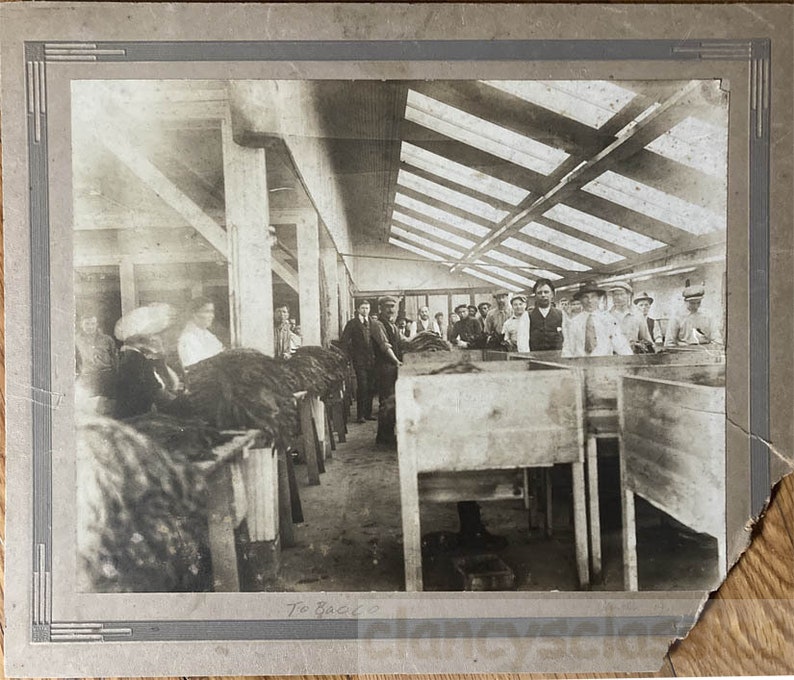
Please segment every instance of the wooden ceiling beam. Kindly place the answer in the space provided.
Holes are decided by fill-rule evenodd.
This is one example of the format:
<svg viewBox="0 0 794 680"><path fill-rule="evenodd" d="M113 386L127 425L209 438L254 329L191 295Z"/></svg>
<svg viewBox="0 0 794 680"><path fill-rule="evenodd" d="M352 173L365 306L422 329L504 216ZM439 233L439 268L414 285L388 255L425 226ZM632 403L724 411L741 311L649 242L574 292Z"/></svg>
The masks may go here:
<svg viewBox="0 0 794 680"><path fill-rule="evenodd" d="M567 235L573 237L609 251L623 257L632 257L637 254L634 251L618 245L611 241L593 236L580 231L546 216L540 216L533 221L541 224ZM599 267L604 265L602 263L598 263Z"/></svg>
<svg viewBox="0 0 794 680"><path fill-rule="evenodd" d="M467 238L468 240L476 243L478 238L477 236L471 233L455 227L447 223L428 216L423 213L407 208L403 206L395 205L395 209L404 214L443 230L448 231L463 238Z"/></svg>
<svg viewBox="0 0 794 680"><path fill-rule="evenodd" d="M511 237L528 244L526 245L541 248L561 257L563 257L594 269L600 268L602 264L585 256L580 253L575 253L559 247L554 243L543 240L518 232ZM556 272L559 268L555 265L547 264L546 268ZM503 242L496 248L503 250L510 248ZM560 274L566 274L568 270L560 270Z"/></svg>
<svg viewBox="0 0 794 680"><path fill-rule="evenodd" d="M493 230L497 224L485 218L470 212L464 209L425 194L403 186L398 186L398 192L408 197L428 204L433 207L471 222L488 230ZM404 207L395 202L394 209L402 211ZM476 235L472 239L477 240Z"/></svg>
<svg viewBox="0 0 794 680"><path fill-rule="evenodd" d="M530 199L532 204L524 206L504 220L494 232L485 238L467 253L463 261L453 267L452 272L478 258L481 253L491 248L508 236L518 231L523 225L541 215L555 204L570 199L578 194L581 187L608 170L616 169L627 158L636 153L651 141L696 110L707 108L697 81L690 81L645 118L560 181L557 185L538 198Z"/></svg>

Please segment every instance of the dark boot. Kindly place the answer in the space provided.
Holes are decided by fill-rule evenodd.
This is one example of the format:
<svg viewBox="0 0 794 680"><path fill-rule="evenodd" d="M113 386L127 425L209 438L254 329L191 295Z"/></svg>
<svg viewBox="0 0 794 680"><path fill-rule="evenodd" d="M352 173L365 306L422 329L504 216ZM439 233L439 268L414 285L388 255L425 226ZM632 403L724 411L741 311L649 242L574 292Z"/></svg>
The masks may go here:
<svg viewBox="0 0 794 680"><path fill-rule="evenodd" d="M506 548L508 543L506 538L488 532L481 520L480 507L476 501L462 501L457 503L460 524L459 541L461 547L470 549L496 551Z"/></svg>

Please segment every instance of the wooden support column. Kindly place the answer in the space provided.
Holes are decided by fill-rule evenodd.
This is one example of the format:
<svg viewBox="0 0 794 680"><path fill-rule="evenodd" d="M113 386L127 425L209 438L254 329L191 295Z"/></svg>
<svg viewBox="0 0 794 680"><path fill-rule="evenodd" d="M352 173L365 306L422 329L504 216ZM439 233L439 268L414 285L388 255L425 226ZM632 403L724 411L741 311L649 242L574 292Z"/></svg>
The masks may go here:
<svg viewBox="0 0 794 680"><path fill-rule="evenodd" d="M300 322L303 345L321 345L321 326L320 317L321 313L320 296L320 267L319 226L317 213L308 213L297 223L297 249L300 308Z"/></svg>
<svg viewBox="0 0 794 680"><path fill-rule="evenodd" d="M341 334L341 329L339 323L339 308L337 256L335 248L331 247L322 248L321 255L321 261L327 284L328 296L327 302L328 306L324 311L326 315L328 337L329 341L339 339Z"/></svg>
<svg viewBox="0 0 794 680"><path fill-rule="evenodd" d="M135 266L132 259L126 257L121 260L119 267L120 292L121 300L121 309L122 315L126 315L138 306L136 282L135 279Z"/></svg>
<svg viewBox="0 0 794 680"><path fill-rule="evenodd" d="M354 311L351 307L349 279L346 267L342 259L337 259L337 270L338 296L340 328L343 329L345 324L353 315Z"/></svg>
<svg viewBox="0 0 794 680"><path fill-rule="evenodd" d="M234 142L229 121L223 121L223 154L227 236L229 240L229 264L230 312L234 345L260 350L269 355L273 355L274 343L272 276L272 261L269 228L269 212L265 149L242 147Z"/></svg>

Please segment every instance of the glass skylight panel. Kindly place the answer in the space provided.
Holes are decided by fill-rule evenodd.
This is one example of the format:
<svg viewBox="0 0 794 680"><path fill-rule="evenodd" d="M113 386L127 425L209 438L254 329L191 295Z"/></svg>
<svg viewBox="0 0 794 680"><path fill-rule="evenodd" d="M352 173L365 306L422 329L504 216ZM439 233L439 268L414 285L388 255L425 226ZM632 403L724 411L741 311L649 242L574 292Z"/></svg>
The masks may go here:
<svg viewBox="0 0 794 680"><path fill-rule="evenodd" d="M495 265L488 264L481 261L476 262L476 264L487 272L497 275L503 278L520 284L526 287L531 287L535 284L535 279L529 279L521 275L514 272Z"/></svg>
<svg viewBox="0 0 794 680"><path fill-rule="evenodd" d="M521 233L539 240L552 243L556 246L577 254L577 253L603 264L611 264L624 259L621 255L612 252L586 241L569 235L536 222L531 222L520 229Z"/></svg>
<svg viewBox="0 0 794 680"><path fill-rule="evenodd" d="M389 238L389 243L429 259L436 261L443 261L442 257L426 251L411 244L400 241L394 238Z"/></svg>
<svg viewBox="0 0 794 680"><path fill-rule="evenodd" d="M710 124L693 117L688 117L650 143L645 148L664 157L718 178L724 178L726 174L727 128Z"/></svg>
<svg viewBox="0 0 794 680"><path fill-rule="evenodd" d="M534 104L597 129L601 127L635 97L635 93L608 81L482 81L490 86Z"/></svg>
<svg viewBox="0 0 794 680"><path fill-rule="evenodd" d="M479 237L487 235L491 230L486 227L475 223L426 203L407 196L398 192L395 196L395 202L396 204L415 211L461 230L475 235Z"/></svg>
<svg viewBox="0 0 794 680"><path fill-rule="evenodd" d="M503 245L516 251L521 252L535 259L550 263L563 270L576 271L587 271L589 268L581 263L571 260L567 258L512 237L505 239ZM553 277L560 278L558 275L554 274Z"/></svg>
<svg viewBox="0 0 794 680"><path fill-rule="evenodd" d="M529 265L525 262L497 250L491 250L484 257L495 260L512 267L519 267L528 271L535 275L556 280L563 277L551 271L540 269L529 269Z"/></svg>
<svg viewBox="0 0 794 680"><path fill-rule="evenodd" d="M489 282L513 292L517 292L521 290L521 288L490 275L471 268L465 268L461 271L471 276L476 277Z"/></svg>
<svg viewBox="0 0 794 680"><path fill-rule="evenodd" d="M401 186L418 192L464 210L493 222L498 223L509 214L507 211L499 209L485 202L401 169L398 174L397 184Z"/></svg>
<svg viewBox="0 0 794 680"><path fill-rule="evenodd" d="M517 205L527 197L530 192L514 185L426 150L404 141L401 147L401 161L415 167L461 185L469 187L479 192L496 198L512 205Z"/></svg>
<svg viewBox="0 0 794 680"><path fill-rule="evenodd" d="M466 249L473 247L475 245L474 241L461 237L404 214L398 211L393 211L392 219L400 222L404 225L410 226L418 230L454 244Z"/></svg>
<svg viewBox="0 0 794 680"><path fill-rule="evenodd" d="M392 225L391 231L394 236L398 236L416 243L424 247L455 258L460 258L462 253L446 246L396 226Z"/></svg>
<svg viewBox="0 0 794 680"><path fill-rule="evenodd" d="M583 187L583 190L676 227L692 234L698 235L726 229L726 218L701 207L611 171L607 171Z"/></svg>
<svg viewBox="0 0 794 680"><path fill-rule="evenodd" d="M548 217L577 230L615 244L638 253L645 253L665 246L666 244L584 212L561 203L555 205L543 214Z"/></svg>
<svg viewBox="0 0 794 680"><path fill-rule="evenodd" d="M553 171L570 156L564 151L549 146L535 140L409 89L405 115L406 119L451 138L536 172L546 175Z"/></svg>

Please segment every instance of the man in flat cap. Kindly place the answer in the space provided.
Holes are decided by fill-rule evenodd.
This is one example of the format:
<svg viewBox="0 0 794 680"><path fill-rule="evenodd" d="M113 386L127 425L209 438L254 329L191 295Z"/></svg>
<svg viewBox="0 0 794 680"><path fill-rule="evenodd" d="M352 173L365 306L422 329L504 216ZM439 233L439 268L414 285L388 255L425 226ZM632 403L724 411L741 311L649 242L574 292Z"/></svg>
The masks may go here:
<svg viewBox="0 0 794 680"><path fill-rule="evenodd" d="M484 321L484 330L488 342L488 346L497 347L501 346L503 334L503 325L512 315L512 310L509 304L509 293L505 290L499 290L494 293L496 306L489 310Z"/></svg>
<svg viewBox="0 0 794 680"><path fill-rule="evenodd" d="M539 278L532 287L535 297L535 305L529 314L530 320L530 345L533 351L561 350L563 343L563 312L552 306L555 294L554 282L546 278Z"/></svg>
<svg viewBox="0 0 794 680"><path fill-rule="evenodd" d="M606 356L617 355L632 355L633 351L613 316L599 309L600 301L606 296L606 291L590 281L582 284L573 296L574 300L581 301L583 311L571 320L567 325L567 334L564 339L562 357Z"/></svg>
<svg viewBox="0 0 794 680"><path fill-rule="evenodd" d="M505 322L503 326L504 340L509 346L511 351L517 351L526 353L530 351L531 324L530 317L526 310L527 304L527 299L525 295L521 293L513 294L511 301L511 306L513 310L513 316Z"/></svg>
<svg viewBox="0 0 794 680"><path fill-rule="evenodd" d="M661 325L657 320L649 316L649 312L654 300L647 292L641 292L638 296L634 298L634 304L640 312L644 320L655 345L661 345L663 342L663 337Z"/></svg>
<svg viewBox="0 0 794 680"><path fill-rule="evenodd" d="M653 340L646 323L631 307L632 288L628 283L620 281L613 284L609 287L613 305L609 312L617 322L624 336L628 341L633 350L643 346L653 348Z"/></svg>
<svg viewBox="0 0 794 680"><path fill-rule="evenodd" d="M687 278L682 295L686 306L686 311L682 314L671 319L665 338L665 347L713 344L722 344L722 338L719 325L709 316L699 311L705 292L705 284L691 285Z"/></svg>
<svg viewBox="0 0 794 680"><path fill-rule="evenodd" d="M396 444L395 427L395 414L393 400L398 369L402 362L403 345L408 340L401 336L395 323L398 302L395 297L386 295L378 299L378 319L370 322L375 372L378 385L379 408L378 415L378 427L376 443L390 445Z"/></svg>

